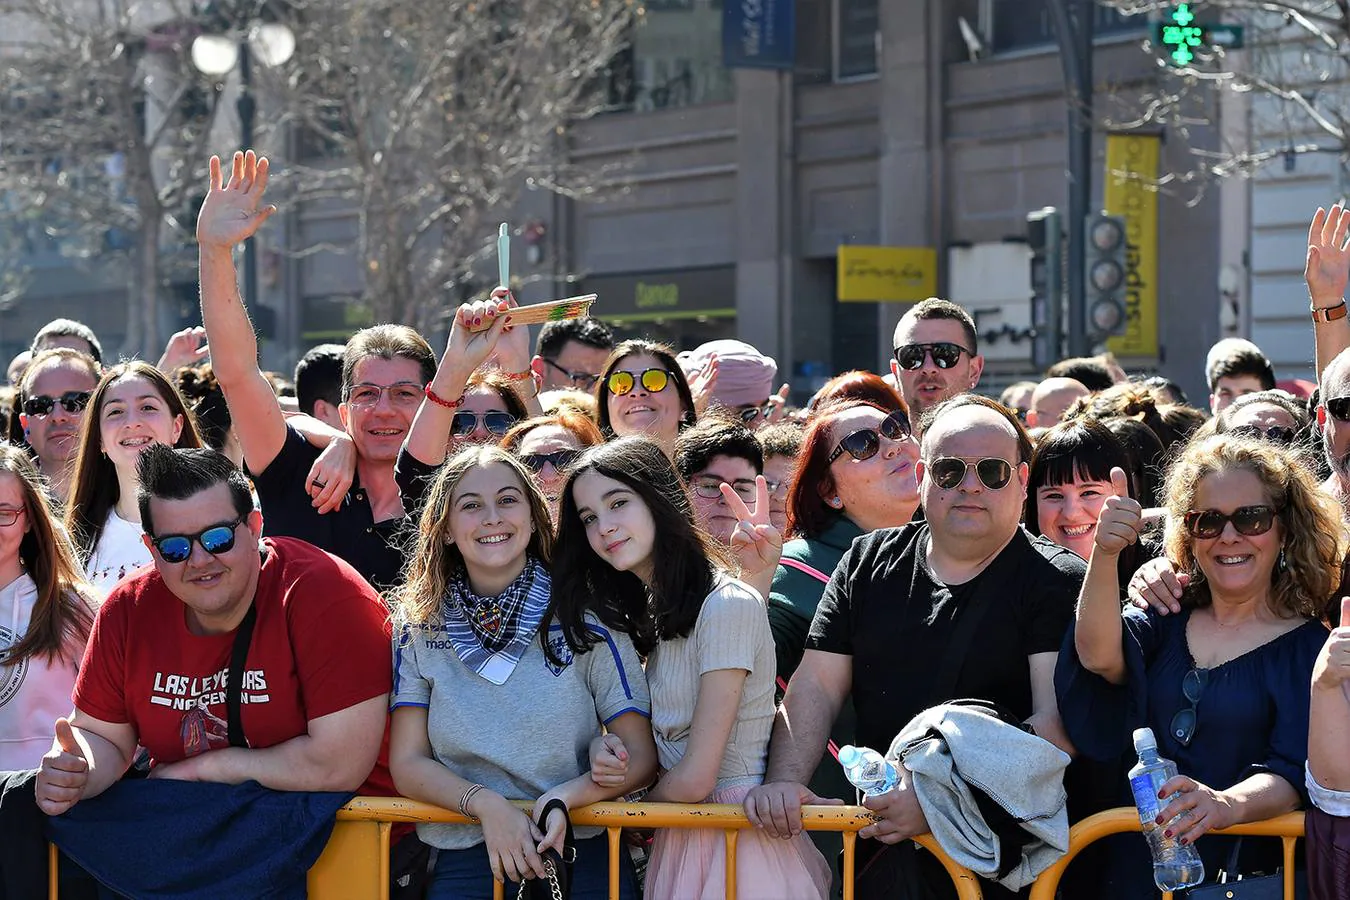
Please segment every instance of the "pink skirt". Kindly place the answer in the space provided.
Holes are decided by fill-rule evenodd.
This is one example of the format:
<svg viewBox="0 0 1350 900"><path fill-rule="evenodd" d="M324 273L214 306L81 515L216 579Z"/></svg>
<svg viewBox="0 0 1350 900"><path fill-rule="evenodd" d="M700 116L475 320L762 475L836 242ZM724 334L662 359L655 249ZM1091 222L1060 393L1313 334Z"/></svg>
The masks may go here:
<svg viewBox="0 0 1350 900"><path fill-rule="evenodd" d="M750 828L739 831L736 854L737 897L741 900L821 900L827 896L831 882L831 868L805 832L789 840L773 838L758 829ZM645 900L722 900L725 896L725 833L717 829L656 829L647 871L644 894ZM741 805L751 786L740 786L715 791L708 802Z"/></svg>

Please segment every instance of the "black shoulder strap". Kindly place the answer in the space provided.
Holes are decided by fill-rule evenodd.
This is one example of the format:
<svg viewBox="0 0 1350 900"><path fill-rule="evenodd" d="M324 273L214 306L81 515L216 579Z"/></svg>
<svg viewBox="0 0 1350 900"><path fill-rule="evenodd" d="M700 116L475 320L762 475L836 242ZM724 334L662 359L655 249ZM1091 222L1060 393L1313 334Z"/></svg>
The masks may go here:
<svg viewBox="0 0 1350 900"><path fill-rule="evenodd" d="M257 616L256 603L251 606L237 629L232 648L230 665L227 673L226 694L228 734L230 747L248 748L242 725L241 704L242 685L247 656Z"/></svg>

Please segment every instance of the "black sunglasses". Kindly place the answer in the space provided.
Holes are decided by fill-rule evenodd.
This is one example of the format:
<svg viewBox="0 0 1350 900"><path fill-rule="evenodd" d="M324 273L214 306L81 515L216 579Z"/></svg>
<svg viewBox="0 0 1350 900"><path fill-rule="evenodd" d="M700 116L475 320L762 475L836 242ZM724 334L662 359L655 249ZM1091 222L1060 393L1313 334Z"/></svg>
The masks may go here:
<svg viewBox="0 0 1350 900"><path fill-rule="evenodd" d="M56 398L46 395L36 395L25 400L23 404L23 412L30 417L44 417L52 412L58 402L68 414L73 414L83 411L87 406L91 397L91 392L69 391Z"/></svg>
<svg viewBox="0 0 1350 900"><path fill-rule="evenodd" d="M547 453L533 453L520 456L520 461L534 472L541 472L546 463L551 464L556 471L561 471L573 463L580 456L581 451L577 449L563 449Z"/></svg>
<svg viewBox="0 0 1350 900"><path fill-rule="evenodd" d="M568 370L553 360L543 357L544 362L561 373L578 388L589 391L598 379L600 375L586 372Z"/></svg>
<svg viewBox="0 0 1350 900"><path fill-rule="evenodd" d="M748 425L761 416L767 418L772 409L772 403L767 403L756 405L748 405L736 408L736 412L741 422Z"/></svg>
<svg viewBox="0 0 1350 900"><path fill-rule="evenodd" d="M1350 421L1350 397L1341 397L1324 401L1323 405L1332 417L1340 421L1345 422Z"/></svg>
<svg viewBox="0 0 1350 900"><path fill-rule="evenodd" d="M1198 722L1197 707L1208 681L1209 670L1196 667L1188 671L1182 681L1183 695L1190 705L1179 710L1174 716L1169 727L1172 736L1184 747L1189 745L1193 739Z"/></svg>
<svg viewBox="0 0 1350 900"><path fill-rule="evenodd" d="M1228 433L1235 435L1269 441L1281 445L1291 445L1297 435L1294 429L1281 426L1274 426L1264 429L1256 425L1244 425L1229 429Z"/></svg>
<svg viewBox="0 0 1350 900"><path fill-rule="evenodd" d="M1196 538L1209 539L1218 537L1230 521L1239 534L1247 536L1257 536L1269 532L1279 511L1269 505L1255 505L1238 508L1229 515L1216 510L1192 510L1185 515L1184 522L1191 535Z"/></svg>
<svg viewBox="0 0 1350 900"><path fill-rule="evenodd" d="M862 461L872 458L879 450L882 436L894 441L906 440L911 434L911 425L904 411L896 410L891 413L874 429L870 428L860 429L849 434L842 439L827 459L827 465L846 452L856 461Z"/></svg>
<svg viewBox="0 0 1350 900"><path fill-rule="evenodd" d="M973 355L970 351L958 344L947 342L935 342L904 345L894 349L894 356L900 368L907 370L917 370L923 367L926 356L931 355L934 363L939 369L950 369L956 365L962 353Z"/></svg>
<svg viewBox="0 0 1350 900"><path fill-rule="evenodd" d="M985 487L991 490L999 490L1006 486L1011 479L1013 467L1008 461L998 458L984 458L973 462L957 457L939 457L927 465L928 476L943 490L950 490L960 486L969 468L974 468L979 479Z"/></svg>
<svg viewBox="0 0 1350 900"><path fill-rule="evenodd" d="M191 556L193 542L195 541L207 552L213 555L217 555L228 552L234 547L236 528L245 521L241 517L230 522L211 526L197 533L189 535L166 535L152 538L152 543L166 563L182 563Z"/></svg>
<svg viewBox="0 0 1350 900"><path fill-rule="evenodd" d="M471 412L457 412L452 417L450 433L454 437L465 437L472 434L478 427L480 422L485 430L492 435L499 437L505 434L515 422L515 417L509 413L501 412L489 412L480 414Z"/></svg>

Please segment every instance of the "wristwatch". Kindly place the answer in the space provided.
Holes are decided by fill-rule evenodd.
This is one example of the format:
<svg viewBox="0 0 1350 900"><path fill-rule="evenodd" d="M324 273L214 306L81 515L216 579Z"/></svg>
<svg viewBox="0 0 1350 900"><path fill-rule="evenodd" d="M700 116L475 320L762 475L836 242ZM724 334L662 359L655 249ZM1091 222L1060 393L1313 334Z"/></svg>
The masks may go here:
<svg viewBox="0 0 1350 900"><path fill-rule="evenodd" d="M1334 306L1321 308L1314 307L1310 309L1311 316L1314 323L1321 322L1332 322L1346 318L1348 311L1344 298L1341 302Z"/></svg>

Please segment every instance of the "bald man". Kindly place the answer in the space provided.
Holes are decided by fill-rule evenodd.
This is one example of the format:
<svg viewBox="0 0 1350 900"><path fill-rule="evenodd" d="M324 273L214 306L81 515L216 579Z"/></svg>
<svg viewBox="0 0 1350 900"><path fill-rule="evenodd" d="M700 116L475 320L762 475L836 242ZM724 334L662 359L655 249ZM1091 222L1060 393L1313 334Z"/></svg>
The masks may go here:
<svg viewBox="0 0 1350 900"><path fill-rule="evenodd" d="M1087 396L1091 393L1087 387L1075 379L1062 377L1052 377L1040 382L1032 393L1031 405L1027 415L1027 426L1032 427L1050 427L1058 423L1061 417L1073 404L1078 398Z"/></svg>

